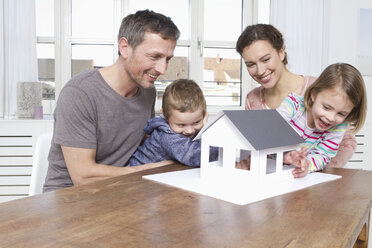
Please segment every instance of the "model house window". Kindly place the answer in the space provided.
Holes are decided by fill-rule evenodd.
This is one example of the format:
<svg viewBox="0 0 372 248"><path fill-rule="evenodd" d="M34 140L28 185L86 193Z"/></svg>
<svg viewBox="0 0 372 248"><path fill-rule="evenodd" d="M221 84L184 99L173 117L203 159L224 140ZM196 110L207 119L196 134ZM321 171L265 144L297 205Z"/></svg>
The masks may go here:
<svg viewBox="0 0 372 248"><path fill-rule="evenodd" d="M52 113L55 106L55 100L65 83L76 74L89 69L105 67L115 62L117 58L117 34L122 18L128 14L143 9L150 9L170 16L181 31L181 35L174 53L174 58L170 61L167 72L159 78L155 85L158 92L156 110L160 109L162 96L165 88L172 81L179 78L189 78L195 80L202 88L206 97L209 111L216 111L228 108L243 108L245 95L252 87L251 80L242 64L239 54L235 52L235 43L244 27L257 21L260 15L256 14L259 9L265 9L269 13L268 7L260 7L258 0L127 0L36 0L37 40L37 53L39 61L39 80L44 82L46 92L43 96L44 114Z"/></svg>

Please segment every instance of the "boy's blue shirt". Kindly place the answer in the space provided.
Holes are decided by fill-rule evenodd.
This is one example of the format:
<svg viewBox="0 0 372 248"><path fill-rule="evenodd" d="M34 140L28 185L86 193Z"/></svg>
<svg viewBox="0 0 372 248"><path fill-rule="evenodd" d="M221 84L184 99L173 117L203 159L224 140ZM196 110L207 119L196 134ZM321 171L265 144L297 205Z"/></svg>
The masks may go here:
<svg viewBox="0 0 372 248"><path fill-rule="evenodd" d="M129 161L128 166L133 166L142 164L151 163L167 160L175 160L185 165L192 166L200 166L201 148L201 139L194 141L192 139L176 133L172 130L162 115L149 120L144 130L149 136L145 141L143 145L139 146ZM210 161L215 161L218 157L218 148L214 147L210 147Z"/></svg>

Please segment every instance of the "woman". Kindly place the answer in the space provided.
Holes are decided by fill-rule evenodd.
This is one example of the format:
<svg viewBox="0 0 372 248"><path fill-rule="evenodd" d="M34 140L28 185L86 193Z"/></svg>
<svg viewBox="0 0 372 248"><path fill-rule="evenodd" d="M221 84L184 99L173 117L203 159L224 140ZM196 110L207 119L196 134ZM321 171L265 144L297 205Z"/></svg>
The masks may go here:
<svg viewBox="0 0 372 248"><path fill-rule="evenodd" d="M261 85L248 93L246 99L246 110L259 109L269 109L278 108L283 100L291 93L295 93L299 95L303 96L308 86L314 82L316 78L307 76L297 75L291 72L286 68L287 60L287 56L285 51L284 40L282 35L274 26L266 24L255 24L247 27L240 36L237 42L236 49L243 58L250 76ZM354 136L347 131L339 147L339 151L336 156L330 162L327 166L336 167L342 167L347 163L354 153L356 146L356 141Z"/></svg>

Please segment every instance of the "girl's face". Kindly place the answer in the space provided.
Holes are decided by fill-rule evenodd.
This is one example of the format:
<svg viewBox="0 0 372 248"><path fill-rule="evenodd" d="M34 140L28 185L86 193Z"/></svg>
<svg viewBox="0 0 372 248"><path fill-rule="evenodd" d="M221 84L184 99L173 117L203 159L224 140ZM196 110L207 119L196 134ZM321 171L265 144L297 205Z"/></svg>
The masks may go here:
<svg viewBox="0 0 372 248"><path fill-rule="evenodd" d="M270 88L274 87L281 77L284 67L283 61L285 57L285 53L283 48L278 51L271 45L269 41L263 40L257 40L250 45L244 48L242 54L244 60L248 71L251 77L265 88Z"/></svg>
<svg viewBox="0 0 372 248"><path fill-rule="evenodd" d="M198 111L192 112L181 112L177 110L172 110L170 114L170 116L168 120L168 124L169 124L171 129L176 133L184 135L186 137L192 138L193 137L202 129L204 123L203 122L204 117L202 108L197 110Z"/></svg>
<svg viewBox="0 0 372 248"><path fill-rule="evenodd" d="M311 98L313 102L313 106L307 113L307 123L310 128L315 128L319 130L324 131L329 129L339 124L344 122L346 118L350 113L353 110L354 106L345 92L340 86L336 86L336 87L324 90L320 92L316 95L313 93L311 94Z"/></svg>

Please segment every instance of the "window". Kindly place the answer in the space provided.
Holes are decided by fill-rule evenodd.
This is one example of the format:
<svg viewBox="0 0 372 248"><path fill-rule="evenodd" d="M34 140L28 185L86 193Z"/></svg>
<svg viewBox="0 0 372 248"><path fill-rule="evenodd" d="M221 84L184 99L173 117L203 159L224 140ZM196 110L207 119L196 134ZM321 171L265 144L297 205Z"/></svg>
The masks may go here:
<svg viewBox="0 0 372 248"><path fill-rule="evenodd" d="M241 90L242 86L241 79L241 61L240 56L235 50L235 43L242 31L242 22L243 2L240 0L204 0L204 9L202 17L204 21L203 30L203 36L198 39L203 40L202 54L204 58L203 74L203 86L208 106L241 106Z"/></svg>
<svg viewBox="0 0 372 248"><path fill-rule="evenodd" d="M67 32L71 34L70 39L71 45L69 53L70 57L70 73L71 77L77 74L93 68L99 68L109 66L115 62L117 50L116 47L116 38L117 32L115 23L120 23L119 16L115 14L115 0L71 0L71 14L69 19L71 20L71 29ZM87 6L89 6L89 11L87 11Z"/></svg>
<svg viewBox="0 0 372 248"><path fill-rule="evenodd" d="M259 0L147 0L72 0L66 1L36 0L37 34L38 38L39 80L44 82L45 93L43 97L44 114L51 114L55 106L55 100L63 86L72 76L88 69L104 67L114 63L117 58L117 34L123 17L140 9L151 9L171 17L180 30L181 35L174 53L174 57L170 62L167 72L159 78L155 85L158 91L156 110L160 109L162 95L166 86L175 79L182 78L189 78L195 80L204 90L208 106L208 111L215 112L220 109L237 108L243 108L245 95L250 89L252 85L250 78L241 63L240 55L235 52L235 44L237 39L245 26L252 23L254 10L253 6L258 6Z"/></svg>
<svg viewBox="0 0 372 248"><path fill-rule="evenodd" d="M36 16L36 26L37 44L38 72L38 76L39 80L42 84L42 101L43 109L44 113L48 114L52 112L55 106L55 65L54 61L55 57L54 32L54 1L46 0L37 0L35 4Z"/></svg>

